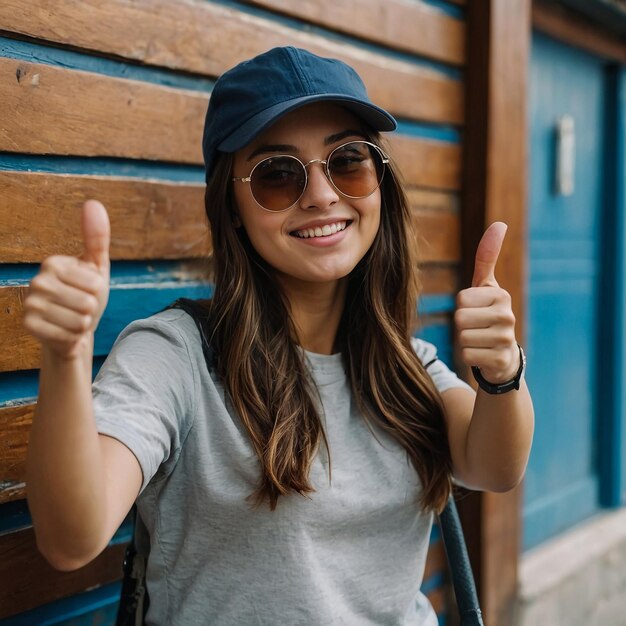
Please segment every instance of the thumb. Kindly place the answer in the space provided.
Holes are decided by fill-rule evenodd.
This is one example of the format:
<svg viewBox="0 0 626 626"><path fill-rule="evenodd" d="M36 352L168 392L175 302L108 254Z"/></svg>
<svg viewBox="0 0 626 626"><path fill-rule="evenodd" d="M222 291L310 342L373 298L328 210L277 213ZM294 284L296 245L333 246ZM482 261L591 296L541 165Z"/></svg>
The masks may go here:
<svg viewBox="0 0 626 626"><path fill-rule="evenodd" d="M82 207L81 222L84 247L84 251L80 258L85 261L90 261L95 263L99 270L105 269L109 271L110 226L109 218L106 210L102 203L96 200L87 200Z"/></svg>
<svg viewBox="0 0 626 626"><path fill-rule="evenodd" d="M472 287L487 286L498 286L497 282L495 278L495 268L502 246L507 229L507 225L502 222L495 222L487 228L480 241L476 252L474 272L472 282Z"/></svg>

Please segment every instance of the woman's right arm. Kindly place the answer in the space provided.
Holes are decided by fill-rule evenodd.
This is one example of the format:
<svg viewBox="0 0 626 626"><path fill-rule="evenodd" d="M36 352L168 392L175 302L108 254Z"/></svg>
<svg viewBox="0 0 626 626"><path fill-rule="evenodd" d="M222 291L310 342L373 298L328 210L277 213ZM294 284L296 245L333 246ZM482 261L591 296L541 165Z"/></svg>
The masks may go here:
<svg viewBox="0 0 626 626"><path fill-rule="evenodd" d="M27 495L39 549L54 567L64 570L76 569L88 563L103 550L131 507L140 489L142 476L138 461L129 449L117 440L98 434L94 417L91 387L94 332L106 306L109 290L109 255L110 228L106 210L99 202L88 201L83 208L82 223L85 252L79 257L55 256L45 260L38 275L32 280L24 305L24 327L42 343L39 395L30 436L26 465Z"/></svg>

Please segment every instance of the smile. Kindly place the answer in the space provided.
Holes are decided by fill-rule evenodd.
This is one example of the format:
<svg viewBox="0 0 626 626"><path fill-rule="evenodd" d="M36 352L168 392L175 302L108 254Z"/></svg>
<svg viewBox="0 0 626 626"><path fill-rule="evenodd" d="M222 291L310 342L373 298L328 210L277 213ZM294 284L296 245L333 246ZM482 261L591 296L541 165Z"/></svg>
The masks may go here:
<svg viewBox="0 0 626 626"><path fill-rule="evenodd" d="M292 232L291 234L297 237L306 239L307 238L313 238L328 237L346 229L350 222L344 221L338 221L338 222L327 224L321 227L309 228Z"/></svg>

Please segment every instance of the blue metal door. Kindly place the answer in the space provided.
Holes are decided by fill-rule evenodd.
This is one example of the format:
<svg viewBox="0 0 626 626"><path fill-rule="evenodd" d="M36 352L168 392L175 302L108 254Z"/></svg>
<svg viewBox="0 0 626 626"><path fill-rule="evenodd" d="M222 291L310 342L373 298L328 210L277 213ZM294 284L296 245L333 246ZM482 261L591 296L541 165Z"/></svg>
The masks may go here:
<svg viewBox="0 0 626 626"><path fill-rule="evenodd" d="M605 68L601 59L536 33L532 43L530 95L529 286L528 317L528 380L535 404L536 433L525 485L524 526L524 548L531 547L592 514L598 507L599 488L597 449L597 389L599 314L603 188L603 149L605 90ZM570 193L560 194L555 191L559 156L556 127L564 115L573 125L573 150L569 149L567 158L574 157Z"/></svg>

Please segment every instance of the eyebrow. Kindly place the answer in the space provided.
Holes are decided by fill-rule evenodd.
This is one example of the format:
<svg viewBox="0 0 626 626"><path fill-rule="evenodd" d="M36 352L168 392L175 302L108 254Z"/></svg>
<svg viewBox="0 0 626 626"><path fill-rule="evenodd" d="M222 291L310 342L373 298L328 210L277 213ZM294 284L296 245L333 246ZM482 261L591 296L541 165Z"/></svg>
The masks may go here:
<svg viewBox="0 0 626 626"><path fill-rule="evenodd" d="M324 143L327 146L337 142L347 137L352 136L357 136L362 138L367 140L367 138L363 132L359 130L347 129L347 130L331 135L325 138Z"/></svg>
<svg viewBox="0 0 626 626"><path fill-rule="evenodd" d="M246 161L249 161L259 154L268 153L278 153L282 154L288 152L297 152L300 150L296 146L289 144L263 144L257 148L247 157ZM348 129L328 136L324 140L324 145L328 146L350 136L356 136L368 139L362 131L350 129Z"/></svg>

